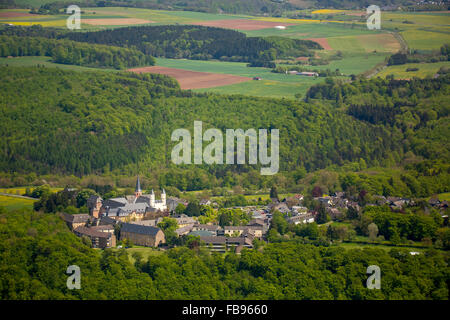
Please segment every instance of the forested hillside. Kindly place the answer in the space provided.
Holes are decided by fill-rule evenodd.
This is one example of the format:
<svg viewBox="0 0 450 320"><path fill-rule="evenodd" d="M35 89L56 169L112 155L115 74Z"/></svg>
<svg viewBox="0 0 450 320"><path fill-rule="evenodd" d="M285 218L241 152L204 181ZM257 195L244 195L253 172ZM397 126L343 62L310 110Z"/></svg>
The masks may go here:
<svg viewBox="0 0 450 320"><path fill-rule="evenodd" d="M175 89L173 82L161 78L128 74L114 75L98 73L86 74L39 68L21 68L1 67L0 71L4 84L1 89L2 129L2 145L1 166L9 170L72 173L81 175L101 171L107 166L112 170L119 169L127 164L139 162L147 168L169 164L171 148L170 133L178 128L192 129L194 120L202 120L205 127L215 127L224 131L228 128L280 128L280 154L282 170L292 170L303 164L308 171L324 167L332 163L341 164L346 161L356 161L363 157L369 163L381 161L391 152L397 152L397 158L404 152L398 147L401 136L387 130L383 127L365 123L320 104L313 105L289 100L268 99L238 96L224 96L192 93ZM166 87L167 82L173 87Z"/></svg>
<svg viewBox="0 0 450 320"><path fill-rule="evenodd" d="M233 30L218 28L197 26L165 25L163 26L147 26L129 27L91 32L65 32L38 26L28 27L5 27L0 30L0 34L33 37L44 37L60 39L66 39L93 44L99 44L137 49L147 55L160 57L198 59L202 60L217 59L228 61L240 61L249 62L270 61L280 58L306 56L313 56L312 49L321 49L320 45L312 41L306 40L291 39L279 37L248 37L243 33Z"/></svg>
<svg viewBox="0 0 450 320"><path fill-rule="evenodd" d="M449 149L450 128L448 125L450 113L450 105L448 99L450 93L449 76L444 76L434 80L428 79L397 80L387 79L361 80L350 83L337 84L332 82L311 87L307 96L307 100L312 98L332 100L336 106L345 109L346 113L360 120L377 125L380 124L392 131L401 131L405 139L405 146L416 154L427 159L433 159L450 160Z"/></svg>
<svg viewBox="0 0 450 320"><path fill-rule="evenodd" d="M449 77L411 82L388 80L375 80L341 84L330 81L325 85L312 88L307 97L308 103L284 99L273 99L193 93L179 90L175 80L155 75L81 73L41 68L23 68L1 67L0 74L2 81L0 107L1 134L3 138L0 142L0 165L5 172L71 174L81 176L92 173L136 174L137 170L151 174L162 186L174 186L182 190L196 190L238 185L257 190L266 186L270 178L259 174L259 165L196 165L175 167L169 159L174 143L169 140L174 129L186 128L192 132L194 119L203 121L203 130L213 127L224 131L230 128L276 128L280 130L280 175L292 186L308 172L332 166L355 167L361 169L372 166L394 166L406 159L415 163L428 159L448 162L448 101L444 98L448 89ZM448 185L448 169L441 164L432 162L421 166L410 166L412 178L404 177L408 183L404 193L414 196L425 196L438 192L445 192ZM366 92L383 92L398 103L386 106L396 110L395 124L390 121L367 121L354 106L370 106L377 100ZM369 183L374 191L394 194L399 190L387 176L375 184ZM412 87L417 88L415 98L404 98ZM417 191L415 179L420 179L426 188ZM330 101L318 101L319 94ZM424 109L425 102L433 107ZM277 177L280 184L283 178Z"/></svg>
<svg viewBox="0 0 450 320"><path fill-rule="evenodd" d="M438 299L447 300L449 292L446 282L449 278L448 257L445 253L431 249L424 254L413 256L407 250L395 249L388 251L381 249L348 249L333 247L317 247L301 241L269 244L262 250L244 250L241 255L230 253L223 255L196 246L175 248L147 258L135 255L135 265L131 264L125 249L117 250L107 249L101 252L92 250L82 239L76 237L56 214L28 211L6 212L0 207L0 268L2 275L0 282L0 299L180 299L297 299L301 300L320 299ZM367 290L365 284L367 279L366 268L373 264L378 265L383 273L381 290ZM73 264L78 265L82 273L80 290L68 290L66 283L67 279L66 268Z"/></svg>
<svg viewBox="0 0 450 320"><path fill-rule="evenodd" d="M124 48L102 45L93 45L62 39L58 40L35 37L0 36L0 57L6 57L10 56L14 57L23 56L48 56L52 57L52 61L57 63L77 65L92 67L113 67L117 69L127 68L136 66L151 65L155 65L155 59L135 49Z"/></svg>

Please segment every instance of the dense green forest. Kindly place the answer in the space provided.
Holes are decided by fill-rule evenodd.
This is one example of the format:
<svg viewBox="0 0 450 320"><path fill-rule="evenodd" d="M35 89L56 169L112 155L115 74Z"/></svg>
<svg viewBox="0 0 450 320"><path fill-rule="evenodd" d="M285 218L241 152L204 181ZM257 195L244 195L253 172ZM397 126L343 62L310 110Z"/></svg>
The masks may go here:
<svg viewBox="0 0 450 320"><path fill-rule="evenodd" d="M340 83L329 80L325 85L313 87L307 97L308 103L294 100L200 94L180 90L173 79L156 75L82 73L42 68L23 68L1 67L0 72L2 79L0 107L1 134L3 138L0 142L0 165L3 169L6 186L9 173L61 174L83 176L87 174L122 174L135 175L138 171L143 172L158 185L172 186L182 190L197 190L238 185L246 188L259 190L274 182L283 186L305 182L309 184L322 183L330 189L345 187L345 179L360 187L364 187L380 194L393 195L399 192L414 196L424 196L448 191L449 180L448 153L448 90L449 76L436 79L416 80L410 82L378 79L351 83ZM280 130L280 174L274 177L260 176L259 165L187 165L175 167L170 160L171 150L176 143L169 140L172 130L186 128L192 132L194 119L203 121L204 130L211 127L224 131L229 128L276 128ZM346 177L346 171L356 171L375 166L391 167L405 162L411 164L398 175L363 175ZM394 108L395 121L380 113L375 122L369 115L375 102L379 103L381 108ZM332 178L311 178L306 173L335 166L340 174L331 174ZM318 96L329 100L317 101Z"/></svg>
<svg viewBox="0 0 450 320"><path fill-rule="evenodd" d="M147 55L160 57L197 59L201 60L218 59L226 61L236 61L253 62L270 61L281 58L304 56L313 56L312 49L321 49L321 45L309 40L302 40L279 37L248 37L243 33L237 31L219 28L198 26L164 25L162 26L147 26L129 27L91 32L67 32L35 26L31 27L5 27L0 30L0 34L9 35L66 39L93 44L99 44L126 47L139 50Z"/></svg>
<svg viewBox="0 0 450 320"><path fill-rule="evenodd" d="M10 56L14 57L23 56L48 56L52 57L52 61L57 63L77 65L92 67L113 67L117 69L121 69L131 67L156 64L154 58L135 49L124 48L102 45L93 45L62 39L58 40L35 37L0 36L0 57L6 57Z"/></svg>
<svg viewBox="0 0 450 320"><path fill-rule="evenodd" d="M424 254L413 256L407 250L395 249L388 251L381 249L347 249L335 247L322 247L295 241L269 244L258 250L244 250L241 255L209 253L207 249L195 245L171 249L158 255L152 255L145 259L140 254L134 254L135 263L131 264L125 249L97 251L93 250L81 239L72 234L58 215L24 210L7 212L0 208L0 269L3 275L0 280L0 296L1 300L12 299L353 299L448 299L449 262L447 253L430 249ZM366 270L369 265L378 265L382 272L382 290L367 290L366 285L367 275ZM66 270L69 265L79 265L82 274L81 290L69 290L66 285L67 277Z"/></svg>
<svg viewBox="0 0 450 320"><path fill-rule="evenodd" d="M386 79L362 80L350 83L337 84L330 81L324 84L311 87L307 95L307 99L326 99L335 102L336 107L344 109L350 115L360 120L377 125L380 124L392 131L401 132L405 140L403 143L405 148L424 158L446 160L450 159L449 146L450 128L448 124L450 112L448 97L450 93L449 81L450 77L444 76L437 79L412 79L411 81Z"/></svg>

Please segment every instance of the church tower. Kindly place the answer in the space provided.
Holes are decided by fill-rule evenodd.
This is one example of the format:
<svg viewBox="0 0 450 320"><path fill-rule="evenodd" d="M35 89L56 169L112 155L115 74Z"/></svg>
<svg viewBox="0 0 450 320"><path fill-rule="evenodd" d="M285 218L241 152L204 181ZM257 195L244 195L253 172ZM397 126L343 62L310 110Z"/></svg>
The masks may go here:
<svg viewBox="0 0 450 320"><path fill-rule="evenodd" d="M152 190L152 191L150 195L150 207L155 207L155 195L153 189Z"/></svg>
<svg viewBox="0 0 450 320"><path fill-rule="evenodd" d="M166 204L166 194L164 188L163 189L161 195L161 200L163 205L165 206Z"/></svg>
<svg viewBox="0 0 450 320"><path fill-rule="evenodd" d="M141 189L139 176L137 176L136 186L135 191L135 199L136 199L142 195L142 189Z"/></svg>

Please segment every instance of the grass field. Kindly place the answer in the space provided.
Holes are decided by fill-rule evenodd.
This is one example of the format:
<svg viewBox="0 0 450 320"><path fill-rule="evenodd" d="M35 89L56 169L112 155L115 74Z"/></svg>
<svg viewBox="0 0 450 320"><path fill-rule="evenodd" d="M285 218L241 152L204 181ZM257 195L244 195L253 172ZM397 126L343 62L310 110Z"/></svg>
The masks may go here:
<svg viewBox="0 0 450 320"><path fill-rule="evenodd" d="M394 78L399 79L409 79L413 77L418 77L422 78L434 76L440 68L444 66L450 68L450 64L449 60L444 62L430 63L414 63L406 64L402 65L390 66L384 69L384 70L377 74L377 78L378 77L384 78L389 75L394 75ZM418 71L405 71L410 68L418 68Z"/></svg>
<svg viewBox="0 0 450 320"><path fill-rule="evenodd" d="M246 63L211 61L188 60L182 59L163 59L159 58L156 65L168 67L195 71L231 74L246 77L260 77L264 80L258 81L252 81L218 87L203 89L196 89L197 92L211 92L227 94L243 94L255 96L274 97L285 97L292 98L298 93L304 94L311 85L324 81L324 78L313 78L281 74L271 72L271 69L263 68L252 68L246 67Z"/></svg>
<svg viewBox="0 0 450 320"><path fill-rule="evenodd" d="M167 67L183 69L195 71L221 73L231 74L246 77L253 77L258 76L265 80L275 81L283 83L289 83L301 86L305 84L316 84L322 78L314 79L292 75L280 74L271 72L271 69L263 68L252 68L246 67L246 63L211 61L188 60L182 59L168 59L158 58L156 65ZM383 61L389 55L386 53L366 53L362 54L356 53L350 53L344 55L343 59L331 61L329 65L311 66L306 67L312 69L324 70L328 69L333 70L339 69L344 75L359 74L369 69L375 65Z"/></svg>
<svg viewBox="0 0 450 320"><path fill-rule="evenodd" d="M121 7L99 7L97 8L82 8L81 21L82 25L82 29L97 29L112 28L122 26L126 26L127 24L121 25L116 24L113 20L120 19L138 19L151 21L151 25L166 24L188 24L200 21L205 21L231 19L245 18L244 16L234 15L226 15L184 11L166 11ZM66 27L66 20L68 16L63 14L55 15L36 15L19 16L19 17L0 18L0 23L8 23L16 25L23 25L28 26L36 24L40 24L45 27ZM104 20L101 26L83 23L83 19L95 19ZM17 12L28 13L30 10L22 9L10 10L12 12ZM128 24L130 25L142 24L142 22L137 22ZM108 20L112 21L109 24Z"/></svg>
<svg viewBox="0 0 450 320"><path fill-rule="evenodd" d="M364 22L365 18L356 16L354 11L328 9L317 10L313 13L317 19L293 19L266 17L254 17L242 15L213 14L187 11L166 11L119 7L99 7L97 8L83 8L82 18L107 22L122 19L130 19L152 21L151 25L166 24L191 24L203 22L232 19L246 19L254 21L263 21L285 23L293 23L284 29L269 28L257 30L249 30L241 31L250 36L280 36L298 39L322 39L330 46L330 50L318 52L319 56L325 57L339 51L343 52L343 59L331 61L328 65L312 66L307 68L322 70L329 69L333 71L338 69L346 76L364 73L384 61L389 55L398 51L402 47L392 32L397 32L403 37L410 48L425 50L439 49L444 43L450 43L449 12L434 13L382 12L382 30L368 30ZM200 61L157 59L158 66L194 71L229 74L246 77L261 77L263 81L253 81L205 89L194 89L199 92L212 92L228 94L243 94L256 96L293 98L297 93L304 95L310 86L325 80L297 76L271 73L270 69L258 68L247 68L245 63L233 63L213 61ZM20 17L0 17L0 22L27 25L40 23L45 26L65 27L66 15L29 15ZM41 65L81 71L99 70L97 69L51 63L49 57L23 57L11 59L0 58L0 64L17 65ZM408 78L412 76L427 76L435 73L437 64L421 66L416 74L409 73L405 74L404 69L391 67L382 71L379 75L384 76L393 73L400 78ZM90 25L82 23L82 30L94 30L118 27L113 25ZM48 0L18 0L34 5L45 3ZM27 9L15 9L6 11L28 13ZM100 69L106 71L116 71L111 69Z"/></svg>
<svg viewBox="0 0 450 320"><path fill-rule="evenodd" d="M125 249L127 251L129 258L130 262L134 264L135 260L132 256L132 254L136 252L141 254L144 260L146 260L150 256L155 256L160 255L164 252L150 247L132 246L134 247ZM118 249L113 249L116 250L120 250Z"/></svg>
<svg viewBox="0 0 450 320"><path fill-rule="evenodd" d="M22 187L4 188L0 188L0 192L5 193L16 195L23 195L26 193L26 189L29 188L31 191L34 190L35 186L32 186L28 187ZM51 192L56 192L64 189L60 187L50 187Z"/></svg>
<svg viewBox="0 0 450 320"><path fill-rule="evenodd" d="M422 248L406 246L394 246L378 244L373 244L369 243L365 244L349 242L343 242L336 245L338 246L349 249L354 249L359 248L357 249L368 248L377 248L389 251L395 248L396 249L403 249L408 250L412 252L421 252L421 253L428 249L429 248Z"/></svg>
<svg viewBox="0 0 450 320"><path fill-rule="evenodd" d="M4 207L8 210L12 210L25 208L29 208L29 209L33 208L33 203L36 201L32 200L26 199L8 196L0 195L0 207Z"/></svg>
<svg viewBox="0 0 450 320"><path fill-rule="evenodd" d="M0 58L0 65L17 66L34 66L38 65L53 68L58 68L67 70L82 71L99 71L116 72L119 70L113 69L106 69L92 68L80 66L72 65L60 64L51 62L51 58L43 56L26 56L24 57L4 58Z"/></svg>
<svg viewBox="0 0 450 320"><path fill-rule="evenodd" d="M450 192L446 193L442 193L438 195L438 199L441 201L450 201Z"/></svg>
<svg viewBox="0 0 450 320"><path fill-rule="evenodd" d="M280 36L299 39L316 38L327 38L341 36L366 35L381 33L378 31L371 31L363 26L356 25L354 26L342 24L322 22L323 23L305 23L286 27L286 29L277 29L273 28L258 30L245 31L246 34L250 36Z"/></svg>

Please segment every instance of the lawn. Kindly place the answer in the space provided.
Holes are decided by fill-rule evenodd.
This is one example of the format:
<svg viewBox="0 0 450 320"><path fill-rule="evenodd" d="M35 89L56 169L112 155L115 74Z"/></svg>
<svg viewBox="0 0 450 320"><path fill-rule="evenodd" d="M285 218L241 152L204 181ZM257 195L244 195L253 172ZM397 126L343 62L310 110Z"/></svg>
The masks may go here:
<svg viewBox="0 0 450 320"><path fill-rule="evenodd" d="M135 260L132 256L132 254L136 252L141 254L143 258L143 260L148 260L146 259L150 256L155 256L160 255L164 252L151 247L134 246L131 248L124 249L127 251L130 261L130 262L134 264Z"/></svg>

